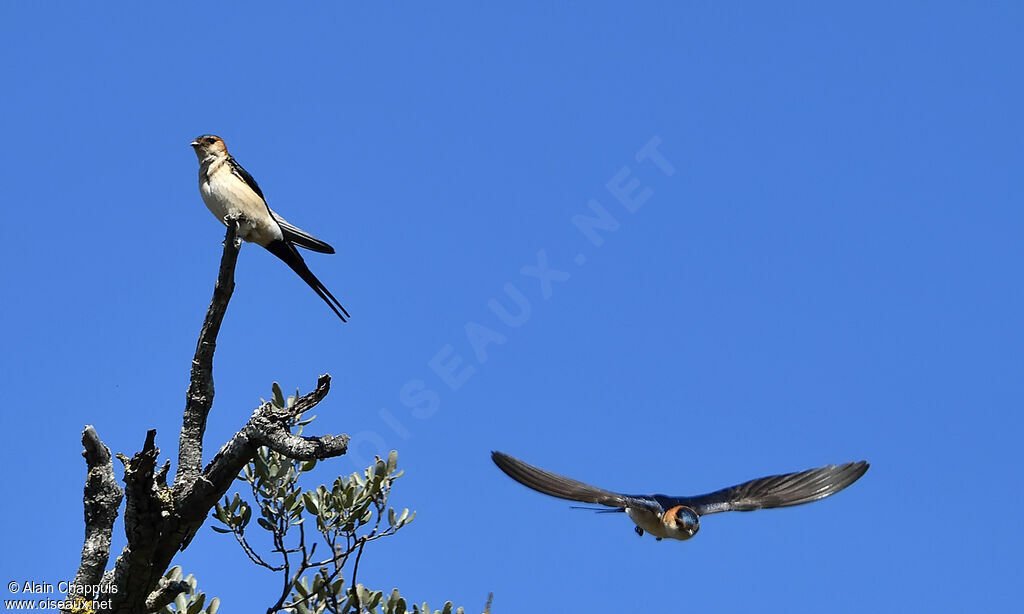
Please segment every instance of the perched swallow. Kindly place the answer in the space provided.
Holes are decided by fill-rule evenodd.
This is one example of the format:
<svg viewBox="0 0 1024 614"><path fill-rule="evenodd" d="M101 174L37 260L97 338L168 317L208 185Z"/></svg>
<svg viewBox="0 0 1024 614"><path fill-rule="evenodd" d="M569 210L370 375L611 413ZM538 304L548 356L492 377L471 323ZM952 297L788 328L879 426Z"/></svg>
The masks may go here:
<svg viewBox="0 0 1024 614"><path fill-rule="evenodd" d="M699 517L708 514L727 511L748 511L797 505L812 502L839 492L856 481L867 471L869 464L865 461L826 466L801 472L765 477L703 495L674 497L663 495L626 495L608 491L540 469L508 455L494 451L491 458L499 468L511 478L536 491L559 498L607 506L615 509L602 511L626 512L636 525L635 532L641 536L646 532L660 540L664 538L686 540L694 536L699 529Z"/></svg>
<svg viewBox="0 0 1024 614"><path fill-rule="evenodd" d="M333 247L285 221L282 217L270 209L260 188L253 178L228 152L224 141L216 135L204 135L195 139L191 144L199 160L199 187L202 198L207 207L225 225L227 217L239 219L239 237L262 246L282 260L308 284L331 308L344 323L350 315L341 304L307 267L296 246L320 253L331 254L336 253Z"/></svg>

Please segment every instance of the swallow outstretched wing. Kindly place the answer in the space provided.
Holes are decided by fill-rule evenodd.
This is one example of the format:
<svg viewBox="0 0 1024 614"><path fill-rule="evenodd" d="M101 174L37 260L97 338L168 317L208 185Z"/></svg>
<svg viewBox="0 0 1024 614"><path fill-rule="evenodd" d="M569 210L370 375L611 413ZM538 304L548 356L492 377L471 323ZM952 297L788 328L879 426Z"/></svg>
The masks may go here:
<svg viewBox="0 0 1024 614"><path fill-rule="evenodd" d="M507 475L518 482L536 491L559 498L580 502L603 505L621 510L629 506L649 507L659 505L650 497L625 495L606 490L563 476L543 470L501 452L492 451L492 461Z"/></svg>
<svg viewBox="0 0 1024 614"><path fill-rule="evenodd" d="M619 509L641 505L650 509L666 510L681 505L691 508L699 515L730 511L748 511L797 505L812 502L839 492L858 480L869 468L867 461L851 462L792 473L763 477L710 493L695 496L629 495L609 491L540 469L501 452L492 452L492 459L499 468L510 477L533 490L559 498L607 506Z"/></svg>
<svg viewBox="0 0 1024 614"><path fill-rule="evenodd" d="M655 496L666 506L685 505L693 509L700 515L729 511L745 511L801 505L827 497L848 487L865 474L869 467L867 461L860 461L828 466L803 471L759 478L713 492L691 497L673 497Z"/></svg>

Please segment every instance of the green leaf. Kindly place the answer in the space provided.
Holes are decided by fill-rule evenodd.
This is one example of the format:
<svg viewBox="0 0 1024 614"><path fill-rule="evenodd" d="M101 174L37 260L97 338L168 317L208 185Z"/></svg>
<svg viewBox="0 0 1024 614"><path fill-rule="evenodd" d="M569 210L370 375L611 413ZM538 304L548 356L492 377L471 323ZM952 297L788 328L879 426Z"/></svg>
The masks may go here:
<svg viewBox="0 0 1024 614"><path fill-rule="evenodd" d="M205 594L200 593L194 602L188 607L187 614L198 614L202 609L203 605L205 601Z"/></svg>
<svg viewBox="0 0 1024 614"><path fill-rule="evenodd" d="M372 611L380 602L383 595L382 591L375 591L370 593L370 597L364 604L367 610Z"/></svg>
<svg viewBox="0 0 1024 614"><path fill-rule="evenodd" d="M272 401L274 405L280 408L285 408L286 404L281 388L277 382L273 382L272 387L273 398Z"/></svg>
<svg viewBox="0 0 1024 614"><path fill-rule="evenodd" d="M256 477L258 481L264 481L268 479L268 469L266 461L258 454L253 459L252 463Z"/></svg>
<svg viewBox="0 0 1024 614"><path fill-rule="evenodd" d="M228 533L232 533L232 530L212 525L211 526L210 528L216 532L225 534Z"/></svg>
<svg viewBox="0 0 1024 614"><path fill-rule="evenodd" d="M220 601L218 597L214 597L211 601L209 606L206 610L207 614L216 614L219 609Z"/></svg>
<svg viewBox="0 0 1024 614"><path fill-rule="evenodd" d="M265 519L263 518L258 518L257 521L260 526L266 530L270 532L276 531L276 527Z"/></svg>
<svg viewBox="0 0 1024 614"><path fill-rule="evenodd" d="M307 511L311 514L315 515L319 513L319 503L315 495L311 492L308 491L303 493L302 497Z"/></svg>

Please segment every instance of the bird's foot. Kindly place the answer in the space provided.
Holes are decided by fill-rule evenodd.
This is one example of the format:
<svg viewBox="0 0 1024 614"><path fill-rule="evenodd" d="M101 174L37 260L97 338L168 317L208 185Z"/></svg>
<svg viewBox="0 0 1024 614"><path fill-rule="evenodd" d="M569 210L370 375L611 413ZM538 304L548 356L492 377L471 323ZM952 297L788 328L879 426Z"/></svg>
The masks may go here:
<svg viewBox="0 0 1024 614"><path fill-rule="evenodd" d="M226 227L234 223L237 229L235 244L236 248L241 246L243 239L249 232L253 226L251 220L243 214L239 213L226 215L222 220Z"/></svg>

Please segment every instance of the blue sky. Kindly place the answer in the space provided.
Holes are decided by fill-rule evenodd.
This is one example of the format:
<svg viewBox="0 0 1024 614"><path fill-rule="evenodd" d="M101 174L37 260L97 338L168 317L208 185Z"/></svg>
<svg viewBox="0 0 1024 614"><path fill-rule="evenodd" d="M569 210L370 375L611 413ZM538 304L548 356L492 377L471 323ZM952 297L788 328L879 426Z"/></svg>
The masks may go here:
<svg viewBox="0 0 1024 614"><path fill-rule="evenodd" d="M351 471L376 452L397 448L405 471L392 503L417 509L416 522L363 557L360 581L438 606L447 598L478 612L492 590L495 612L651 610L668 606L780 612L1007 609L1021 584L1022 292L1020 6L1014 3L823 6L669 3L483 7L469 3L417 6L107 8L9 3L0 6L5 136L1 168L3 287L4 466L18 493L0 512L7 534L3 578L57 582L76 570L82 535L80 431L91 423L114 452L132 454L154 427L165 458L174 458L191 356L216 273L223 230L199 200L191 139L207 131L221 135L284 217L337 246L337 256L308 255L307 263L353 314L345 326L284 265L255 246L244 246L216 360L216 400L207 435L207 457L245 421L274 381L307 392L325 371L335 382L312 430L355 435L353 455L318 466L322 482ZM685 543L636 538L627 519L580 512L508 480L488 460L492 448L611 490L697 494L758 476L865 458L873 467L859 483L829 500L793 509L707 517L697 538ZM230 538L204 529L177 561L230 611L260 611L273 601L270 573L253 568ZM617 220L596 246L572 221L592 212L592 200ZM487 305L493 299L513 310L508 284L529 303L529 316L509 327ZM435 391L437 408L415 412L402 402L407 385ZM632 212L608 188L631 183L646 201ZM431 364L453 360L465 380L454 390ZM527 269L541 258L561 276L546 288ZM674 173L636 154L653 140ZM467 338L467 328L493 339L479 355Z"/></svg>

